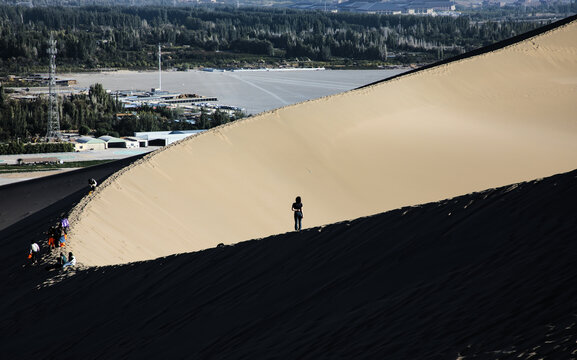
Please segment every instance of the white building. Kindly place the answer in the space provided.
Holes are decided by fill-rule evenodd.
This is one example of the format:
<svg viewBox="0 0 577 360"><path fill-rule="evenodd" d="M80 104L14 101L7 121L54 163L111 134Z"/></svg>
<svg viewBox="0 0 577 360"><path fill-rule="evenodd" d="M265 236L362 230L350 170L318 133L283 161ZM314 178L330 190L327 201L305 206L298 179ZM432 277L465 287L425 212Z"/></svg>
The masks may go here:
<svg viewBox="0 0 577 360"><path fill-rule="evenodd" d="M99 137L99 139L103 140L107 144L107 148L127 148L126 140L106 135L104 135Z"/></svg>
<svg viewBox="0 0 577 360"><path fill-rule="evenodd" d="M147 132L136 132L134 137L143 140L147 140L149 146L165 146L190 136L195 135L206 130L181 130L176 131L169 131Z"/></svg>
<svg viewBox="0 0 577 360"><path fill-rule="evenodd" d="M123 137L122 139L126 141L127 148L133 148L148 147L148 140L144 139L140 139L135 137Z"/></svg>
<svg viewBox="0 0 577 360"><path fill-rule="evenodd" d="M100 139L89 137L84 136L74 140L73 143L76 151L102 150L107 149L107 143Z"/></svg>

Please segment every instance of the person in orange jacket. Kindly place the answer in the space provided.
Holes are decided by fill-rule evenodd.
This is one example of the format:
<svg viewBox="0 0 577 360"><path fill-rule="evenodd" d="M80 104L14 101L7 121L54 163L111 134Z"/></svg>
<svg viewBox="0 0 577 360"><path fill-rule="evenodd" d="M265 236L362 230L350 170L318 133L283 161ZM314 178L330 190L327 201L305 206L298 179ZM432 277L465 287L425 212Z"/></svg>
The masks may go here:
<svg viewBox="0 0 577 360"><path fill-rule="evenodd" d="M66 245L67 235L63 230L59 239L59 247L65 247Z"/></svg>

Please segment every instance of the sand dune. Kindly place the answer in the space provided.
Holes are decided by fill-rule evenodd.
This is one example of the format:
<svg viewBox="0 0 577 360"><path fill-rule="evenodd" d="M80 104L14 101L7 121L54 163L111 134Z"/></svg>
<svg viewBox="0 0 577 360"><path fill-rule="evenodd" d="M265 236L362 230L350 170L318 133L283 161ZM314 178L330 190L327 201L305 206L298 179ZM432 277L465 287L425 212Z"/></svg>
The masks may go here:
<svg viewBox="0 0 577 360"><path fill-rule="evenodd" d="M242 358L319 359L569 359L575 356L577 292L575 199L577 195L577 171L354 219L202 251L129 264L86 268L82 266L48 273L43 266L21 267L30 239L37 239L58 217L79 201L86 175L104 178L127 163L116 162L97 167L0 187L3 214L0 236L5 246L0 254L0 355L12 359L140 359L145 358L238 359ZM230 127L218 132L173 146L116 175L95 196L80 203L76 232L102 217L101 234L109 227L125 242L127 254L122 254L121 242L103 235L94 251L76 237L73 244L88 261L129 261L132 251L143 257L157 255L165 243L168 247L191 246L186 239L162 237L151 242L143 231L129 237L127 230L139 224L153 234L169 225L194 233L189 223L220 227L214 230L226 235L228 226L239 226L227 217L205 220L169 211L165 197L173 195L174 208L193 215L197 210L192 194L212 211L221 203L243 201L243 195L220 194L222 179L213 184L210 177L219 175L252 193L248 207L267 220L275 211L257 192L277 197L292 185L305 199L307 221L328 216L309 205L314 198L339 204L355 198L344 190L360 194L349 210L319 202L317 206L334 216L347 211L372 211L373 200L364 194L371 181L333 165L320 167L318 158L336 156L349 168L370 171L387 185L412 172L424 178L408 178L395 190L420 189L412 198L440 195L443 183L437 169L450 169L450 161L428 164L424 160L437 161L436 153L418 152L412 137L426 141L432 151L447 151L455 165L445 178L458 189L561 169L566 164L558 149L567 146L575 131L568 115L561 111L542 120L535 116L525 120L514 116L463 122L486 138L485 157L473 135L462 139L462 153L441 145L443 140L457 142L458 134L469 128L453 120L449 129L409 127L426 123L424 119L395 120L399 125L386 127L395 133L412 135L395 141L391 134L373 134L363 128L380 129L375 118L367 124L362 116L354 119L359 126L345 125L339 138L331 125L322 121L325 147L309 140L305 125L291 127L299 118L284 118L290 108ZM392 155L384 160L364 153L364 161L354 165L353 155L331 154L339 142L356 145L349 151L381 147L380 137L386 138L419 166L411 167ZM293 176L288 179L261 171L263 161L277 171L281 141L289 145L294 141L317 151L307 158L283 157ZM243 129L265 129L286 129L289 138L255 138ZM205 149L196 142L206 142L206 153L214 152L217 159L230 158L227 164L185 160ZM382 187L372 195L383 199L383 208L403 199L390 189ZM104 207L107 216L94 211L105 205L121 206L115 196L123 196L132 207L149 208L153 215L126 208ZM318 184L309 171L332 173L337 178L326 177L327 189ZM182 174L191 177L179 198L165 188L183 185ZM283 206L283 226L290 227L290 197ZM467 172L479 174L476 167L495 170L474 182ZM267 181L257 183L251 172L280 183L278 190ZM253 150L254 143L268 143L275 152ZM324 198L304 192L302 184L314 186ZM228 154L211 144L228 139ZM388 83L396 84L425 75L417 73ZM560 90L546 104L568 98ZM428 178L435 192L416 186ZM203 165L178 172L179 163ZM356 133L365 136L366 143L352 141ZM382 175L378 170L388 166L398 170ZM368 99L379 86L363 89ZM330 200L327 194L338 189L344 192ZM244 220L246 202L236 209ZM43 241L43 261L51 261ZM556 81L571 84L574 74ZM465 170L460 167L468 156L472 163ZM540 140L530 149L529 138ZM251 225L266 221L252 217ZM237 154L238 150L251 151L248 156ZM139 181L139 174L148 174L146 181ZM541 153L532 164L527 158ZM35 198L26 211L27 198ZM544 36L571 29L572 25ZM429 133L442 137L433 142ZM235 170L247 177L234 177Z"/></svg>
<svg viewBox="0 0 577 360"><path fill-rule="evenodd" d="M498 49L446 63L357 90L283 108L209 131L155 153L112 177L92 196L76 207L72 215L71 247L85 265L107 265L153 258L282 233L292 229L291 204L297 194L303 197L306 228L378 213L386 210L448 198L458 195L569 171L577 167L577 100L577 23L572 19L569 23Z"/></svg>

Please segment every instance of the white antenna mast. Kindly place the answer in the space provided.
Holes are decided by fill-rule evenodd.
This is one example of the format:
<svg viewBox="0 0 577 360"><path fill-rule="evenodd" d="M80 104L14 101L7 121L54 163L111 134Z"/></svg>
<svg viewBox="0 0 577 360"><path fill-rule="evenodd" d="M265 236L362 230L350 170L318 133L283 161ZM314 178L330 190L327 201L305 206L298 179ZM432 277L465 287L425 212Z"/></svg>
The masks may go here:
<svg viewBox="0 0 577 360"><path fill-rule="evenodd" d="M157 89L161 90L162 88L162 81L161 64L161 46L159 43L158 48L158 61L159 79L159 88Z"/></svg>

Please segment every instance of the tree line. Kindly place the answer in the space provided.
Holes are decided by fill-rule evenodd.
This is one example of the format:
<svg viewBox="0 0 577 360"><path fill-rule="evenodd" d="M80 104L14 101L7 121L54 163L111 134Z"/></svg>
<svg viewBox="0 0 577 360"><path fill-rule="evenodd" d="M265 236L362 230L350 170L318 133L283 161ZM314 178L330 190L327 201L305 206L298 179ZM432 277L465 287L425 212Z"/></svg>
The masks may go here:
<svg viewBox="0 0 577 360"><path fill-rule="evenodd" d="M203 108L195 120L183 120L183 114L180 109L142 107L133 113L118 115L125 112L123 105L115 96L109 93L99 83L91 86L87 94L74 94L59 98L59 114L61 130L72 130L77 131L82 135L90 134L95 136L108 135L117 137L134 135L134 132L208 129L244 117L243 113L237 113L232 116L219 110L210 113ZM0 86L0 142L42 142L47 132L47 125L49 102L47 97L37 97L31 100L19 100L10 98L4 91L4 87Z"/></svg>
<svg viewBox="0 0 577 360"><path fill-rule="evenodd" d="M65 142L57 143L26 143L18 141L13 141L8 143L0 143L0 155L25 154L49 153L58 152L74 152L74 145L71 143L63 143Z"/></svg>
<svg viewBox="0 0 577 360"><path fill-rule="evenodd" d="M57 66L76 70L103 67L144 68L154 67L157 61L155 55L158 44L162 44L165 52L164 62L169 66L182 67L202 65L207 63L234 66L236 60L246 58L279 61L301 58L327 62L344 59L404 63L419 61L433 61L486 45L541 26L541 22L511 21L472 21L468 17L426 16L402 16L349 13L334 13L271 8L236 8L223 6L173 7L38 7L32 8L2 5L0 9L0 70L21 73L47 65L47 40L51 31L58 42Z"/></svg>

